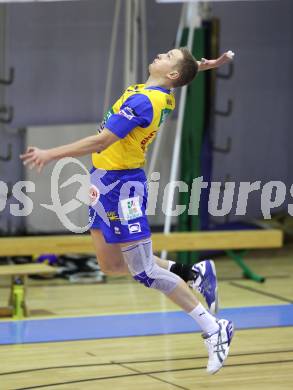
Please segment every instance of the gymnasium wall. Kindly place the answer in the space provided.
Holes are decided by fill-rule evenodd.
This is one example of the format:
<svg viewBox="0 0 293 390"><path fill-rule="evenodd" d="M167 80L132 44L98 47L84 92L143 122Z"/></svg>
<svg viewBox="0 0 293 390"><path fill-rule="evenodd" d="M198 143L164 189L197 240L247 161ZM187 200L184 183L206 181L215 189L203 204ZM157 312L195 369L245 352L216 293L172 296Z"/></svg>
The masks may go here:
<svg viewBox="0 0 293 390"><path fill-rule="evenodd" d="M23 126L28 130L22 141L22 145L53 146L71 141L95 133L98 122L102 120L110 41L115 0L85 0L77 2L30 4L11 4L6 6L6 67L15 66L15 81L6 91L6 103L14 106L14 118L7 132ZM159 5L152 1L147 1L149 44L148 56L150 63L156 55L174 46L175 36L180 14L180 5ZM33 211L25 220L25 226L28 232L61 231L65 229L55 214L37 205L44 203L49 205L51 198L51 190L50 177L53 167L49 166L41 177L34 172L26 170L25 179L34 181L36 185L36 192L28 194L34 205ZM118 98L123 88L124 34L124 9L122 0L121 14L113 77L112 100ZM21 218L10 217L8 208L0 219L0 228L10 233L14 233L25 228ZM20 151L19 147L14 149L13 161L1 165L1 179L7 181L11 179L11 170L15 171L15 165ZM86 206L82 206L70 214L73 223L84 225L87 219ZM61 202L65 203L74 197L78 188L77 184L64 189ZM65 173L60 177L61 181L76 173L76 167L68 166ZM3 143L8 143L11 137L3 133L2 138ZM90 167L90 158L83 160ZM15 175L15 181L20 180Z"/></svg>
<svg viewBox="0 0 293 390"><path fill-rule="evenodd" d="M5 102L14 106L15 115L11 127L6 130L24 127L29 128L27 142L46 145L57 144L85 136L95 130L95 123L101 120L114 4L113 0L85 1L79 2L32 4L11 4L6 7L7 20L5 67L14 66L16 74L14 84L5 90ZM293 4L290 0L257 2L217 3L212 4L213 14L221 19L221 51L232 49L236 53L234 77L230 80L217 80L216 109L225 110L228 98L233 99L233 110L230 117L215 117L215 142L217 146L224 146L229 135L233 139L230 154L213 153L214 165L213 180L224 181L228 174L234 181L283 180L288 187L293 182L292 123L292 103L291 70L293 66L292 48L293 44ZM180 5L158 5L152 0L148 0L149 61L157 54L173 46L180 13ZM174 130L174 122L166 131L158 168L161 172L161 193L167 183ZM32 231L63 230L62 226L56 218L35 211L31 218L27 220L27 228ZM112 99L118 97L122 88L123 39L119 39L116 56ZM49 176L38 179L34 177L36 184L42 190L35 200L41 202L45 194L49 194ZM248 208L250 217L259 216L259 193L250 197ZM11 180L11 169L1 169L1 180ZM157 217L150 219L154 225L163 222L163 214L159 212ZM121 19L119 36L123 37L124 23ZM7 141L4 132L1 138L1 149ZM83 124L72 127L68 124ZM18 152L12 158L17 159Z"/></svg>
<svg viewBox="0 0 293 390"><path fill-rule="evenodd" d="M15 82L7 91L7 100L13 103L15 109L14 126L31 126L76 123L93 123L101 120L103 116L104 96L115 0L84 1L34 4L10 4L7 8L7 41L7 65L12 64L16 69L16 77ZM153 59L156 54L173 46L180 13L180 5L159 5L152 1L148 1L149 60ZM112 100L118 98L123 87L124 35L124 9L122 0L121 13L113 78Z"/></svg>
<svg viewBox="0 0 293 390"><path fill-rule="evenodd" d="M229 97L233 102L233 110L231 116L227 117L216 116L215 131L215 142L217 146L225 146L228 136L232 137L232 146L229 154L213 153L214 167L213 180L224 181L227 174L232 181L252 181L260 180L264 183L273 180L282 181L287 185L288 193L293 180L293 161L292 104L293 98L292 79L293 57L293 2L289 0L280 1L242 2L233 3L229 2L213 3L213 13L221 19L221 51L231 48L236 51L234 76L229 80L218 79L217 86L216 108L225 111ZM248 205L248 212L250 216L260 216L260 195L251 193Z"/></svg>

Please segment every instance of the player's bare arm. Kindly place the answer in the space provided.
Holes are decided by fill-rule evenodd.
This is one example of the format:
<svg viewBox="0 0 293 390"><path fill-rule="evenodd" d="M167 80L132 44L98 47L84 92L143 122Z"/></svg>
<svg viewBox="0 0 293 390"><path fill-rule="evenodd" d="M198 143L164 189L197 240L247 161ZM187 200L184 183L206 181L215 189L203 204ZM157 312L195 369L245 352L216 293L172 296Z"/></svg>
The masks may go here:
<svg viewBox="0 0 293 390"><path fill-rule="evenodd" d="M105 128L100 134L91 136L84 138L72 143L64 145L49 149L42 149L35 147L29 146L24 154L20 155L21 161L22 159L24 165L28 165L30 169L36 167L39 173L45 165L54 160L57 160L66 157L77 157L86 155L92 153L96 152L100 153L114 143L119 140L119 137L109 130Z"/></svg>
<svg viewBox="0 0 293 390"><path fill-rule="evenodd" d="M234 53L232 51L228 51L224 53L221 56L216 59L208 60L204 58L201 59L201 61L198 61L198 67L199 71L202 71L220 67L221 66L232 61L234 57Z"/></svg>

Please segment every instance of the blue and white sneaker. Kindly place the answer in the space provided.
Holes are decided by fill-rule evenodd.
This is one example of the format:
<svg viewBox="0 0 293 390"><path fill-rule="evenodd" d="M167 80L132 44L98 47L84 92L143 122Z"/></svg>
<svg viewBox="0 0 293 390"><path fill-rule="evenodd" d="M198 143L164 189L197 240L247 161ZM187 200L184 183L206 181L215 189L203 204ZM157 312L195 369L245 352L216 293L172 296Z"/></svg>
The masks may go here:
<svg viewBox="0 0 293 390"><path fill-rule="evenodd" d="M196 290L201 294L202 294L205 299L208 306L210 313L214 314L218 312L218 289L216 272L215 263L211 260L205 260L192 266L192 271L194 272L195 276L194 280L190 281L189 285L192 289Z"/></svg>
<svg viewBox="0 0 293 390"><path fill-rule="evenodd" d="M202 334L203 339L206 346L208 350L209 357L207 367L207 372L210 374L214 374L222 368L226 359L227 359L232 338L234 334L234 324L230 321L223 319L221 319L216 321L219 325L219 329L216 333L212 334L206 333Z"/></svg>

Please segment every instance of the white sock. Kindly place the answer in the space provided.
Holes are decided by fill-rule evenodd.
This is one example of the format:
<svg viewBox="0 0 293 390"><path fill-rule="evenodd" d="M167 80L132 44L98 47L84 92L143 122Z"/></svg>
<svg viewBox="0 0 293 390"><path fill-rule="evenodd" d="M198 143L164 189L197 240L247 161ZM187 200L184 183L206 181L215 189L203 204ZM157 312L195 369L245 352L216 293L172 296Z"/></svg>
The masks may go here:
<svg viewBox="0 0 293 390"><path fill-rule="evenodd" d="M217 322L216 323L216 318L209 313L203 306L200 302L192 311L188 313L198 324L204 332L211 333L215 333L219 328L219 326Z"/></svg>
<svg viewBox="0 0 293 390"><path fill-rule="evenodd" d="M177 262L173 261L168 261L168 271L170 271L171 266Z"/></svg>

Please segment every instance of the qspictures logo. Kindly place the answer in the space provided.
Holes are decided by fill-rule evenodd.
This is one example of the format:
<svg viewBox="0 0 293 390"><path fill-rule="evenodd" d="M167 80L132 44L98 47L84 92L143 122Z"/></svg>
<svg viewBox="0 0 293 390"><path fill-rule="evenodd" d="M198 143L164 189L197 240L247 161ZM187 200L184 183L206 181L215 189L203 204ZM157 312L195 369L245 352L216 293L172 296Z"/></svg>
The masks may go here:
<svg viewBox="0 0 293 390"><path fill-rule="evenodd" d="M76 233L82 233L89 230L97 215L102 219L104 223L110 226L110 221L103 205L100 199L102 195L107 195L119 182L115 181L106 186L102 180L107 171L95 170L91 175L87 169L79 160L72 158L64 158L66 159L59 160L54 167L51 177L51 196L52 204L40 204L40 206L54 212L60 221L66 229ZM89 222L84 226L79 226L72 222L69 216L69 214L84 206L91 206L91 210ZM60 185L60 178L62 171L68 164L76 164L83 170L83 174L75 174ZM80 185L78 190L71 200L64 204L61 203L60 198L60 191L76 182Z"/></svg>
<svg viewBox="0 0 293 390"><path fill-rule="evenodd" d="M12 196L16 202L11 202L7 207L9 188L5 182L0 181L0 212L9 206L9 211L12 216L19 217L26 217L32 214L32 212L41 207L55 214L63 226L68 230L75 233L82 233L88 230L96 216L99 215L105 223L109 225L109 219L100 199L101 194L106 195L117 183L112 183L108 186L103 185L101 179L106 173L99 171L91 175L83 164L79 160L72 158L64 158L56 163L53 169L50 180L50 189L49 193L51 198L51 204L41 203L34 202L27 194L36 192L36 183L29 181L20 181L14 184L11 191ZM92 217L86 225L82 226L74 223L71 217L74 212L81 208L86 207L91 206L93 212ZM72 164L76 165L76 171L80 172L72 175L65 181L61 182L63 170ZM70 194L70 200L64 203L61 200L64 191ZM78 184L78 191L73 190ZM91 185L91 178L95 182Z"/></svg>
<svg viewBox="0 0 293 390"><path fill-rule="evenodd" d="M202 190L208 191L208 211L210 215L220 217L232 214L238 216L246 216L251 193L259 198L259 214L261 213L264 219L271 219L273 210L279 207L286 208L289 215L293 216L293 184L288 188L282 181L270 181L264 184L260 181L248 182L217 182L204 182L202 177L194 178L192 186L188 186L184 181L175 181L167 183L163 189L160 183L160 172L152 172L147 183L132 181L108 180L107 171L95 169L90 174L87 169L79 160L72 158L65 158L56 162L51 175L49 192L51 203L38 203L31 198L29 194L35 193L38 184L31 181L20 181L16 183L9 189L8 184L0 180L0 213L8 207L10 215L18 217L26 217L41 207L55 214L63 226L68 230L75 233L83 233L89 229L97 217L104 222L107 226L118 221L123 225L130 225L131 232L140 228L134 221L143 215L142 206L144 197L149 193L146 215L151 216L162 213L168 216L178 216L187 211L188 215L199 215L201 195ZM83 226L73 221L72 213L80 208L84 208L85 215L87 206L90 206L90 221ZM63 170L68 166L76 165L76 173L61 182L61 178L64 177ZM187 204L175 204L176 194L186 192L188 200ZM168 195L170 191L173 201L171 207L168 206ZM158 202L159 192L163 194L162 201ZM62 201L64 191L67 195L66 201ZM11 197L8 201L11 190ZM117 230L117 234L121 233Z"/></svg>
<svg viewBox="0 0 293 390"><path fill-rule="evenodd" d="M93 193L89 191L90 187L90 176L88 171L84 165L79 160L72 158L67 158L58 161L55 165L51 177L51 198L52 204L40 204L40 206L55 213L57 217L65 228L76 233L82 233L88 230L90 226L90 222L84 226L78 226L71 221L69 214L75 211L85 205L89 206L93 201ZM84 174L76 174L72 176L60 185L60 177L63 170L68 164L77 164L82 170ZM79 183L80 185L79 189L71 200L64 204L61 203L60 196L60 191L75 183Z"/></svg>

